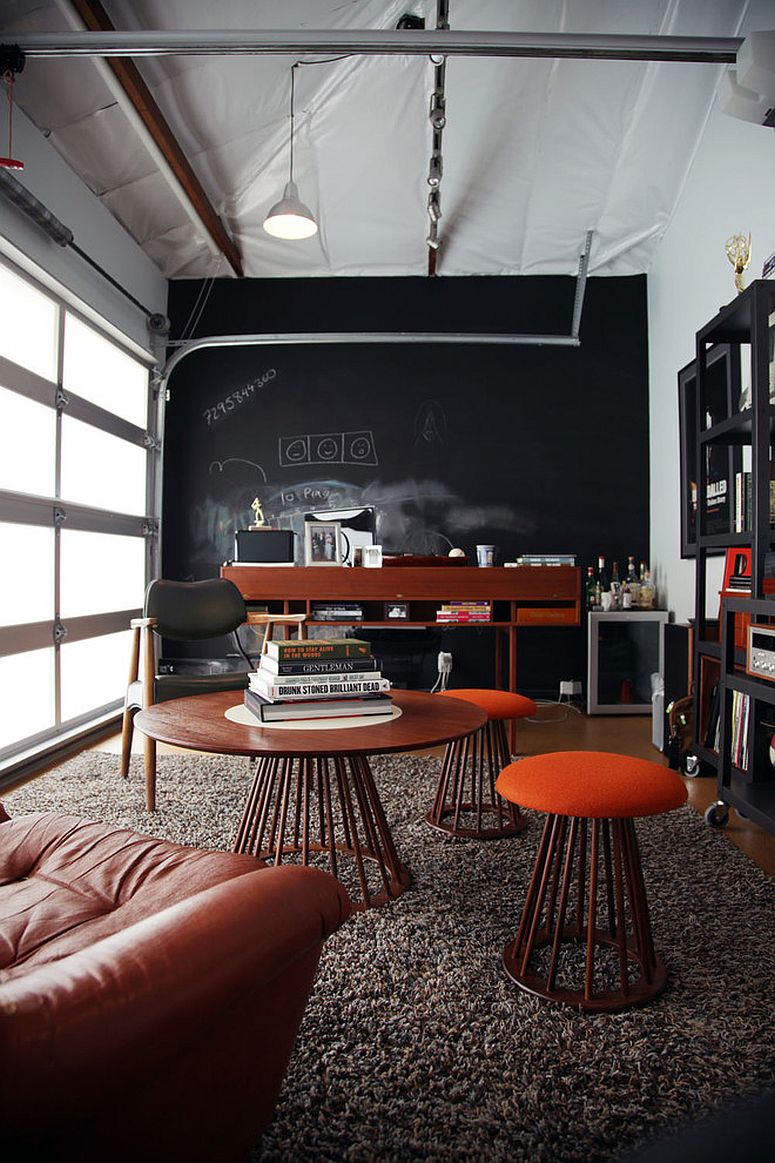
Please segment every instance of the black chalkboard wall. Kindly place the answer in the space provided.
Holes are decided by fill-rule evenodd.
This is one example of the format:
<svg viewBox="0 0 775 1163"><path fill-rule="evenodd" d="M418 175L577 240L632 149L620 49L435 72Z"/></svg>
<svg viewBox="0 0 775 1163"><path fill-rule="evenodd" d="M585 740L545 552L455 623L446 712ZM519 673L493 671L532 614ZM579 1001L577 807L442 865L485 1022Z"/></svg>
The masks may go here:
<svg viewBox="0 0 775 1163"><path fill-rule="evenodd" d="M250 502L258 496L271 523L302 532L304 512L369 504L378 509L378 536L386 551L443 554L460 545L474 562L476 542L495 543L505 561L522 552L574 552L580 566L595 563L599 552L622 563L628 552L645 559L649 540L648 411L646 279L641 276L588 280L578 348L430 344L255 346L204 349L184 359L170 377L165 438L162 571L166 577L194 579L216 575L221 562L232 556L233 532L251 522ZM282 332L409 331L568 334L576 280L563 277L438 278L326 279L174 281L170 290L171 338ZM519 685L524 691L556 698L560 679L585 678L585 628L578 630L524 630L519 639ZM456 685L491 683L490 654L478 639L488 631L447 632L442 647L454 650ZM438 638L428 641L435 669Z"/></svg>

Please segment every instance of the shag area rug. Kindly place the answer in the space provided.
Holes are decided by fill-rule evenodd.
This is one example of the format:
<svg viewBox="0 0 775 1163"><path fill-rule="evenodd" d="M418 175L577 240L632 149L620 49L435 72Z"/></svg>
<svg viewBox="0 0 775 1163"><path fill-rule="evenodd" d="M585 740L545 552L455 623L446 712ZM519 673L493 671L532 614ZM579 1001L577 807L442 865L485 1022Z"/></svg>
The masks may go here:
<svg viewBox="0 0 775 1163"><path fill-rule="evenodd" d="M328 941L273 1122L251 1155L252 1163L400 1163L404 1161L526 1163L625 1159L641 1145L775 1080L775 882L688 807L637 823L656 945L669 965L667 992L644 1007L613 1015L581 1014L520 992L506 977L500 962L502 947L514 934L542 824L529 812L530 827L513 839L485 842L449 839L424 823L437 778L439 759L399 757L374 759L373 768L400 855L413 874L412 887L397 900L353 917ZM193 845L230 849L249 780L247 759L160 756L157 813L145 812L140 760L134 760L129 782L119 778L117 757L93 752L82 755L3 798L12 814L42 810L65 810Z"/></svg>

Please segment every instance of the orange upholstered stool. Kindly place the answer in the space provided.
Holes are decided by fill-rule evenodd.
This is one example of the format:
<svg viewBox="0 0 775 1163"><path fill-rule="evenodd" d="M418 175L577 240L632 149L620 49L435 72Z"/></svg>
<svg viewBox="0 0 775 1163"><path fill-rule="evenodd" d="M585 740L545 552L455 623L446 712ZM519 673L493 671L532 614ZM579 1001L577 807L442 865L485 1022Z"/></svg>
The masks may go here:
<svg viewBox="0 0 775 1163"><path fill-rule="evenodd" d="M505 722L536 713L536 703L528 697L502 690L467 688L440 692L440 697L446 696L473 703L487 712L488 720L480 730L469 737L451 742L447 746L433 805L426 818L429 824L452 835L484 839L499 838L516 834L527 825L516 804L504 801L496 792L495 782L500 770L511 762Z"/></svg>
<svg viewBox="0 0 775 1163"><path fill-rule="evenodd" d="M506 800L548 814L516 937L503 950L503 964L510 977L526 991L585 1010L619 1010L648 1001L664 989L667 973L661 958L655 953L633 817L664 813L686 802L686 787L676 772L650 761L610 753L568 751L530 757L507 766L497 779L497 790Z"/></svg>

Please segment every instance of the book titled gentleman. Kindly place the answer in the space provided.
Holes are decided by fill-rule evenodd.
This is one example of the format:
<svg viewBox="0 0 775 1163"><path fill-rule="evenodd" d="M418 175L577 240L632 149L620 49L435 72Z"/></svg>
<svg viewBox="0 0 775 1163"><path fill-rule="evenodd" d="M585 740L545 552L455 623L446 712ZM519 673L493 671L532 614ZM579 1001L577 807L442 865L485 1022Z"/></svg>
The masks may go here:
<svg viewBox="0 0 775 1163"><path fill-rule="evenodd" d="M359 697L324 699L317 700L313 699L287 702L271 702L247 688L243 695L244 704L262 723L296 720L371 715L385 715L391 713L393 704L389 695L370 695Z"/></svg>
<svg viewBox="0 0 775 1163"><path fill-rule="evenodd" d="M275 658L280 661L295 660L322 660L334 658L352 658L367 657L371 652L371 642L352 638L332 639L315 639L271 640L265 644L265 653L271 658Z"/></svg>
<svg viewBox="0 0 775 1163"><path fill-rule="evenodd" d="M361 673L379 670L379 661L375 656L370 654L359 658L293 659L286 661L270 657L266 653L261 660L261 670L280 677L295 676L315 676L319 675Z"/></svg>

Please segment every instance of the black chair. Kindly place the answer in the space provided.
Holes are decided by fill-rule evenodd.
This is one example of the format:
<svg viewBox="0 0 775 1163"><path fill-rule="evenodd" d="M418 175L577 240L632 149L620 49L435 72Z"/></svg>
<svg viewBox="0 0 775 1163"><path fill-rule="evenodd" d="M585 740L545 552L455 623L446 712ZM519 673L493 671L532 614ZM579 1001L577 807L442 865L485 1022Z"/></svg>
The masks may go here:
<svg viewBox="0 0 775 1163"><path fill-rule="evenodd" d="M226 690L241 690L247 686L249 672L253 667L237 636L237 628L247 622L254 624L270 620L265 615L249 614L241 593L230 580L214 579L196 582L180 582L157 579L150 583L146 594L143 618L133 619L130 625L133 633L129 680L123 716L121 759L121 776L128 776L135 713L140 709L169 699ZM245 665L235 670L228 659L211 659L191 667L196 673L186 672L185 666L160 670L158 662L158 644L161 637L179 641L198 641L232 635ZM156 741L146 736L144 746L146 807L150 812L156 809ZM142 645L143 671L140 678L141 641Z"/></svg>

